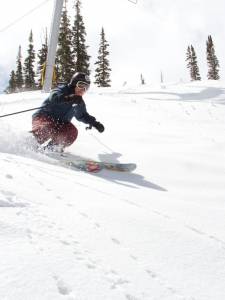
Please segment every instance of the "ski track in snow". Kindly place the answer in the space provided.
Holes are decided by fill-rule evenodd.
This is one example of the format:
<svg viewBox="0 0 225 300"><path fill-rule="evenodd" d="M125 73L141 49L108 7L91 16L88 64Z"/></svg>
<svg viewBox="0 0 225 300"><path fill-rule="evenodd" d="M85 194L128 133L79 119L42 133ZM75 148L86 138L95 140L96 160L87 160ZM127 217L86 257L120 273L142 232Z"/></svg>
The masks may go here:
<svg viewBox="0 0 225 300"><path fill-rule="evenodd" d="M26 235L30 244L36 248L37 254L45 255L45 248L39 244L39 240L45 239L52 240L62 246L67 248L65 252L71 252L77 261L81 262L82 261L89 270L99 270L100 273L104 274L104 279L110 284L109 289L118 289L129 284L135 285L135 282L132 282L113 269L109 270L106 269L104 264L94 259L95 255L92 255L89 250L85 250L84 246L80 245L79 241L72 235L67 236L67 229L61 227L57 227L56 221L50 221L50 216L42 213L36 207L34 210L30 208L30 212L22 210L16 214L26 219L26 223L30 224L26 230ZM111 248L116 247L117 256L120 257L125 254L126 259L130 265L133 265L134 270L139 272L143 281L146 276L146 281L153 280L159 285L160 290L164 290L178 299L190 299L183 296L173 287L168 284L166 279L161 275L150 269L149 267L144 269L139 266L141 260L140 260L136 254L127 249L117 237L108 234L107 239L105 238L105 242L112 243ZM102 235L106 235L107 230L100 224L98 220L94 220L84 212L73 210L73 214L76 213L82 217L82 224L86 223L85 227L89 227L89 231L91 230L100 231ZM71 287L58 275L52 276L55 280L59 294L68 295L72 293ZM47 193L54 192L50 187L45 185L41 182L37 181ZM155 211L148 211L149 216L152 213L163 218L170 219L169 217ZM2 195L11 200L14 194L9 192L1 191ZM117 197L117 201L121 201L125 203L125 205L134 206L128 200ZM48 235L44 233L53 228L54 228L54 234ZM139 299L129 294L126 294L126 299ZM103 193L114 200L115 195L107 193ZM33 222L39 229L31 230ZM145 211L147 210L143 207L139 205L134 208L138 208ZM24 207L20 205L16 206L15 200L11 207ZM68 207L73 208L73 203L66 203ZM62 200L61 196L55 196L60 201ZM89 189L88 185L82 187ZM11 175L6 178L12 179ZM33 176L28 173L31 178Z"/></svg>
<svg viewBox="0 0 225 300"><path fill-rule="evenodd" d="M129 280L120 275L118 271L112 270L106 270L104 266L101 265L101 262L96 262L93 255L80 244L74 236L70 235L66 238L67 232L63 233L63 227L56 227L56 222L49 220L49 215L44 215L37 209L32 212L27 213L22 210L18 214L27 218L32 217L32 220L29 220L30 224L34 223L38 225L39 228L45 228L43 231L49 232L45 229L55 228L54 235L47 236L42 232L35 231L28 229L26 231L27 238L31 244L35 246L37 253L44 253L45 251L43 247L38 244L38 239L42 238L51 239L70 250L74 255L76 260L82 261L89 270L98 270L103 273L105 278L110 284L110 289L117 289L130 283L136 285ZM160 287L160 290L164 290L178 299L194 299L183 295L174 287L169 285L168 281L160 274L148 267L145 268L139 267L141 259L134 253L127 249L117 237L108 234L108 243L111 242L115 246L118 253L118 257L122 257L120 253L125 253L126 258L130 265L135 265L134 268L137 273L137 269L141 274L141 278L149 277L150 281L155 280ZM87 226L93 230L100 231L104 235L106 235L107 229L102 226L98 220L94 220L87 214L81 211L74 210L73 213L75 212L83 218L82 224L86 223L85 227ZM150 218L152 214L164 219L168 222L176 222L175 218L164 214L158 211L146 209L145 207L135 204L135 209L143 210L143 214L147 212ZM59 293L63 295L68 295L72 293L71 287L62 279L60 279L60 276L54 275L53 277L55 280ZM205 235L210 238L212 237L190 226L183 224L176 224L176 226L181 225L195 233L202 235ZM6 197L10 201L15 194L1 190L2 195ZM134 206L129 200L117 197L116 201L121 201L129 206ZM43 186L46 191L51 193L53 190L39 181L37 183ZM103 194L115 200L115 195L108 193ZM126 299L136 299L132 295L126 294ZM12 202L12 207L24 207L20 205L16 206L16 201ZM73 208L73 203L67 203L68 207ZM81 185L87 189L91 188L87 185ZM60 201L63 199L59 196L55 197ZM12 177L7 174L7 178L12 179Z"/></svg>

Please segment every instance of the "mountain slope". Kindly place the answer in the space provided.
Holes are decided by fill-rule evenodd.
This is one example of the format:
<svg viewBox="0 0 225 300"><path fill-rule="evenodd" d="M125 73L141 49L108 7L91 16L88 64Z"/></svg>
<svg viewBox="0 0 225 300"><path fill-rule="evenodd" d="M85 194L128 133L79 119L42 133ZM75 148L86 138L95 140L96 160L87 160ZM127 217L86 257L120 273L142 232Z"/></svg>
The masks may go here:
<svg viewBox="0 0 225 300"><path fill-rule="evenodd" d="M67 150L74 154L109 161L135 162L138 166L134 173L119 173L106 171L96 174L87 174L58 166L50 159L29 149L31 112L0 120L0 243L0 298L9 300L20 299L80 299L84 300L119 299L137 300L148 299L175 299L219 300L225 297L224 281L225 277L225 230L224 209L225 141L224 136L225 114L225 87L224 83L205 82L196 84L167 85L160 87L143 87L122 89L92 89L85 97L89 113L97 117L107 127L103 135L95 131L85 131L85 125L74 121L79 130L78 140ZM0 96L0 114L39 106L46 95L38 92Z"/></svg>

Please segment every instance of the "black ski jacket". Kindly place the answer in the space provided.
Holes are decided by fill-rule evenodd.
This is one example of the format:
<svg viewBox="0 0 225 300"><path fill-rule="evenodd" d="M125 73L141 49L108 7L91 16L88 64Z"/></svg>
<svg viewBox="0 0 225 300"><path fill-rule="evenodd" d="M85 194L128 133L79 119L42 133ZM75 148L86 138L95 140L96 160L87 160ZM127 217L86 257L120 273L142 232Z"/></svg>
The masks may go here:
<svg viewBox="0 0 225 300"><path fill-rule="evenodd" d="M81 96L74 96L75 101L70 101L66 98L73 93L74 89L73 89L67 85L61 85L52 90L48 98L43 102L42 107L33 114L33 118L37 116L41 116L43 115L48 116L52 118L57 122L63 123L66 122L70 122L74 116L77 120L87 124L94 125L96 118L88 114L84 100Z"/></svg>

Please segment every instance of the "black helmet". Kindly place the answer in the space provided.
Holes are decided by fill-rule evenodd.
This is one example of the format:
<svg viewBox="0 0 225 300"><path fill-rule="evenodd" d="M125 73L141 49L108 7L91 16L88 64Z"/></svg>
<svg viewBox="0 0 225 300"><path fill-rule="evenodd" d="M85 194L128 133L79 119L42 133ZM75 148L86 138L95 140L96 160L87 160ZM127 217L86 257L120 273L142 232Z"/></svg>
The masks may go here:
<svg viewBox="0 0 225 300"><path fill-rule="evenodd" d="M90 85L91 81L90 83L90 79L88 75L82 72L76 72L72 77L70 81L69 86L74 88L75 86L76 88L77 83L80 81L87 84L88 85Z"/></svg>

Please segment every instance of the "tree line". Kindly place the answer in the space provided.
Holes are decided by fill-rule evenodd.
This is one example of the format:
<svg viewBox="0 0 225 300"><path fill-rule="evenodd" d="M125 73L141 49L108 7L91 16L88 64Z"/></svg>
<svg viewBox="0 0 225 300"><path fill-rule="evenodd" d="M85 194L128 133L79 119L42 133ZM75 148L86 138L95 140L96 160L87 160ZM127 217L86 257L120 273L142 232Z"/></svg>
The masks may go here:
<svg viewBox="0 0 225 300"><path fill-rule="evenodd" d="M88 47L86 43L86 30L81 11L81 0L75 0L75 14L73 23L71 26L71 20L68 14L67 5L67 0L65 0L62 12L59 33L57 49L56 53L55 66L53 78L53 86L61 82L69 82L72 76L76 72L84 72L90 76L90 57L88 54ZM33 33L31 29L29 36L27 54L23 63L22 58L22 50L20 45L19 48L16 60L16 70L12 70L10 74L9 84L5 92L9 93L40 89L42 89L48 50L48 44L47 31L46 29L45 37L40 50L36 53L34 48ZM109 87L111 82L110 76L111 72L110 64L108 59L109 53L108 49L109 45L106 39L103 26L100 33L100 40L98 54L95 64L95 84L100 87Z"/></svg>
<svg viewBox="0 0 225 300"><path fill-rule="evenodd" d="M208 68L207 78L210 80L218 80L220 79L219 72L219 62L217 57L215 53L215 49L211 34L210 36L209 34L207 41L206 42L206 56ZM186 55L187 67L189 70L191 81L194 81L201 80L201 78L197 60L197 56L194 48L193 45L189 45L187 49Z"/></svg>

